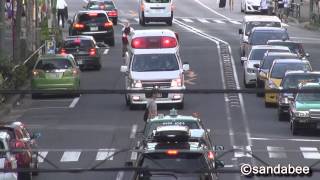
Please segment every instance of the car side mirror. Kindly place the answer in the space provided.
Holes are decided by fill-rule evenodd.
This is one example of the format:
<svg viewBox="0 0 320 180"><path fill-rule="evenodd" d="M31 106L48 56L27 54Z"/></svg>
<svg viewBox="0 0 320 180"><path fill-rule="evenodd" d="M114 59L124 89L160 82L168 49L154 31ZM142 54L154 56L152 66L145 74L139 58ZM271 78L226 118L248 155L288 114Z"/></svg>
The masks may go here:
<svg viewBox="0 0 320 180"><path fill-rule="evenodd" d="M31 139L36 139L40 137L41 135L41 133L37 132L36 132L31 135Z"/></svg>
<svg viewBox="0 0 320 180"><path fill-rule="evenodd" d="M125 167L133 167L133 162L132 161L129 161L125 162Z"/></svg>
<svg viewBox="0 0 320 180"><path fill-rule="evenodd" d="M223 161L219 160L215 160L215 168L222 168L226 165L225 164Z"/></svg>
<svg viewBox="0 0 320 180"><path fill-rule="evenodd" d="M240 33L238 34L243 34L243 30L241 29L240 28L238 32Z"/></svg>
<svg viewBox="0 0 320 180"><path fill-rule="evenodd" d="M244 62L248 60L248 58L246 57L241 57L241 61Z"/></svg>
<svg viewBox="0 0 320 180"><path fill-rule="evenodd" d="M219 145L215 145L217 146L214 146L214 151L223 151L224 150L224 146Z"/></svg>
<svg viewBox="0 0 320 180"><path fill-rule="evenodd" d="M305 53L305 55L306 57L310 57L310 54L309 53Z"/></svg>
<svg viewBox="0 0 320 180"><path fill-rule="evenodd" d="M120 72L125 73L129 72L128 71L128 66L121 66L120 71Z"/></svg>
<svg viewBox="0 0 320 180"><path fill-rule="evenodd" d="M185 71L189 71L190 69L190 65L188 63L184 63L183 66L183 70Z"/></svg>
<svg viewBox="0 0 320 180"><path fill-rule="evenodd" d="M258 64L254 64L254 67L258 69L259 67L260 69L260 65Z"/></svg>

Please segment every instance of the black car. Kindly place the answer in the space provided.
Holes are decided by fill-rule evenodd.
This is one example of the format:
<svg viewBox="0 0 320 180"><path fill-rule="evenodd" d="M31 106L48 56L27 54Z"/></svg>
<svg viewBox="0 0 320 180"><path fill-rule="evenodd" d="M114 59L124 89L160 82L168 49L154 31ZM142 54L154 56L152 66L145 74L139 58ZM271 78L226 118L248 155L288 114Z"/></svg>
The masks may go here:
<svg viewBox="0 0 320 180"><path fill-rule="evenodd" d="M114 35L113 23L112 22L108 17L106 12L101 10L94 10L90 11L81 11L76 14L73 19L73 21L69 21L70 25L69 30L69 35L74 36L78 35L82 35L93 36L97 42L104 42L110 46L114 46L115 42Z"/></svg>
<svg viewBox="0 0 320 180"><path fill-rule="evenodd" d="M289 48L291 52L296 54L299 55L300 58L305 59L310 56L309 53L306 53L303 47L302 43L288 40L270 40L266 43L269 45L276 45L285 46Z"/></svg>
<svg viewBox="0 0 320 180"><path fill-rule="evenodd" d="M72 54L74 57L81 70L88 68L93 68L99 70L101 69L100 54L99 48L96 43L93 37L91 36L69 36L64 39L62 46L59 51L60 51L60 54Z"/></svg>
<svg viewBox="0 0 320 180"><path fill-rule="evenodd" d="M216 154L215 150L223 150L223 147L218 146L212 147L207 146L206 142L200 137L191 137L192 132L190 132L187 126L173 125L175 126L161 126L156 129L151 137L149 138L147 143L141 145L137 150L137 157L128 162L125 165L135 167L152 169L157 171L137 172L133 173L130 179L135 180L142 180L148 177L151 179L170 179L173 177L178 180L183 179L200 179L214 180L218 178L216 173L208 172L224 166L222 162L216 158ZM185 171L185 173L178 173L175 171ZM198 173L186 173L189 172L199 171ZM208 171L205 173L200 171Z"/></svg>
<svg viewBox="0 0 320 180"><path fill-rule="evenodd" d="M118 11L113 1L114 0L90 0L86 6L84 8L88 10L102 10L106 11L108 16L112 21L114 25L117 25L118 17Z"/></svg>

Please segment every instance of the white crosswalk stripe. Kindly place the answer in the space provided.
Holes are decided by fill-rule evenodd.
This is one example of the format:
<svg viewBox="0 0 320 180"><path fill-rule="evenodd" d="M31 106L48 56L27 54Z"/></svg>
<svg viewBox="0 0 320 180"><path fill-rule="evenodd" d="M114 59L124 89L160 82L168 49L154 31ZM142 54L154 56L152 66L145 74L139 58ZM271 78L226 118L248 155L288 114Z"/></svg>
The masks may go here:
<svg viewBox="0 0 320 180"><path fill-rule="evenodd" d="M115 151L115 149L99 149L99 150L96 156L96 160L99 161L104 160L108 158L108 160L113 160L113 156Z"/></svg>
<svg viewBox="0 0 320 180"><path fill-rule="evenodd" d="M234 157L238 158L245 157L252 157L251 152L252 154L251 146L233 146L234 150L235 148Z"/></svg>
<svg viewBox="0 0 320 180"><path fill-rule="evenodd" d="M79 151L65 151L63 154L63 155L60 161L63 162L73 162L78 161L81 154L81 152Z"/></svg>
<svg viewBox="0 0 320 180"><path fill-rule="evenodd" d="M269 154L269 158L287 158L287 156L285 152L284 153L285 149L283 147L279 147L267 146L268 154Z"/></svg>
<svg viewBox="0 0 320 180"><path fill-rule="evenodd" d="M307 159L320 159L320 154L318 150L318 148L314 147L300 147L300 149L304 158Z"/></svg>
<svg viewBox="0 0 320 180"><path fill-rule="evenodd" d="M221 20L214 20L214 22L221 24L225 24L225 22Z"/></svg>
<svg viewBox="0 0 320 180"><path fill-rule="evenodd" d="M199 18L198 17L198 21L200 21L202 23L211 23L205 19Z"/></svg>
<svg viewBox="0 0 320 180"><path fill-rule="evenodd" d="M44 157L45 159L48 153L48 151L41 151L43 152L38 152L39 156L38 157L38 162L40 163L44 162Z"/></svg>
<svg viewBox="0 0 320 180"><path fill-rule="evenodd" d="M228 21L234 24L242 24L240 22L232 20Z"/></svg>
<svg viewBox="0 0 320 180"><path fill-rule="evenodd" d="M183 21L191 23L194 22L190 19L186 18L182 18Z"/></svg>

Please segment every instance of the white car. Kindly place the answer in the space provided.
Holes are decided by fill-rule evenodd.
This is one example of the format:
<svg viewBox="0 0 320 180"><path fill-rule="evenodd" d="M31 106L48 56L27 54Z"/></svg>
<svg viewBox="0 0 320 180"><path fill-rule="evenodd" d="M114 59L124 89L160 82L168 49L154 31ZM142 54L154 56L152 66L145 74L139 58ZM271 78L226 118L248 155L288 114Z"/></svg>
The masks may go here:
<svg viewBox="0 0 320 180"><path fill-rule="evenodd" d="M0 150L2 150L0 153L0 169L4 169L11 170L17 169L17 161L15 157L15 155L10 152L10 141L9 143L10 138L8 133L6 132L0 132ZM0 179L3 180L17 180L17 172L8 172L6 173L0 172Z"/></svg>
<svg viewBox="0 0 320 180"><path fill-rule="evenodd" d="M241 12L247 13L251 13L260 12L260 4L261 0L241 0Z"/></svg>
<svg viewBox="0 0 320 180"><path fill-rule="evenodd" d="M251 87L255 87L256 83L256 78L257 80L256 74L257 68L253 66L255 66L255 64L259 65L263 58L266 53L271 52L290 52L290 50L288 47L282 46L261 45L260 45L255 45L257 46L253 46L249 54L248 58L246 57L242 57L241 60L243 62L244 66L244 86L247 88Z"/></svg>
<svg viewBox="0 0 320 180"><path fill-rule="evenodd" d="M161 90L183 90L186 88L184 82L184 73L189 70L189 64L182 62L179 52L179 44L177 34L171 30L161 29L154 29L152 30L136 30L129 34L128 39L128 51L125 57L125 65L120 69L125 75L125 86L127 90L145 90L152 89L156 86ZM171 104L175 105L179 108L183 108L184 98L183 93L161 93L157 95L156 104ZM125 95L126 103L131 109L138 105L143 105L147 104L148 97L143 93L131 93Z"/></svg>
<svg viewBox="0 0 320 180"><path fill-rule="evenodd" d="M142 26L149 22L165 22L170 26L172 25L173 17L173 11L174 9L172 0L139 0L139 22Z"/></svg>

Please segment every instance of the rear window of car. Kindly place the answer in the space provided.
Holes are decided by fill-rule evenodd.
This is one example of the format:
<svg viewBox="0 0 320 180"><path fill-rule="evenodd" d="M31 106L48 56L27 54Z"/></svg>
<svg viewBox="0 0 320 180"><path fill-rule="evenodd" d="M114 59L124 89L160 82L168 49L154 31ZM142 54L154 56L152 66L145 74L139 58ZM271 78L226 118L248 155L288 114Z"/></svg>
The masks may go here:
<svg viewBox="0 0 320 180"><path fill-rule="evenodd" d="M198 123L193 121L176 120L174 121L168 121L156 122L152 122L148 123L146 129L145 134L147 137L151 135L154 129L155 131L157 127L162 126L171 126L173 125L186 126L190 129L198 129L200 128Z"/></svg>
<svg viewBox="0 0 320 180"><path fill-rule="evenodd" d="M264 56L264 55L267 51L269 49L256 49L252 50L251 54L250 52L249 60L262 60Z"/></svg>
<svg viewBox="0 0 320 180"><path fill-rule="evenodd" d="M177 59L175 54L141 54L139 55L135 55L132 64L132 71L138 72L157 71L174 71L179 70L179 67Z"/></svg>
<svg viewBox="0 0 320 180"><path fill-rule="evenodd" d="M36 64L36 69L47 70L64 69L68 69L73 67L72 64L69 59L52 59L48 60L42 60L38 61L37 66Z"/></svg>
<svg viewBox="0 0 320 180"><path fill-rule="evenodd" d="M271 73L270 77L273 78L282 79L287 71L301 70L306 71L310 71L311 69L309 65L310 64L304 63L278 63L274 65L271 71Z"/></svg>
<svg viewBox="0 0 320 180"><path fill-rule="evenodd" d="M251 30L255 27L281 27L281 23L279 22L265 22L256 21L252 22L248 22L246 25L245 34L248 35L250 34Z"/></svg>
<svg viewBox="0 0 320 180"><path fill-rule="evenodd" d="M282 82L281 86L286 89L291 88L297 88L300 83L308 83L306 82L319 83L320 81L320 74L309 74L305 73L307 74L298 74L286 75Z"/></svg>
<svg viewBox="0 0 320 180"><path fill-rule="evenodd" d="M288 33L284 30L282 31L254 31L252 35L250 37L250 43L253 45L263 45L267 44L267 41L270 40L285 40L289 39Z"/></svg>
<svg viewBox="0 0 320 180"><path fill-rule="evenodd" d="M168 155L165 153L151 153L147 154L144 154L144 157L140 165L142 167L147 167L151 169L184 169L182 170L190 169L197 170L197 169L201 170L208 169L208 166L205 159L203 154L201 153L179 153L176 155Z"/></svg>
<svg viewBox="0 0 320 180"><path fill-rule="evenodd" d="M94 10L111 10L115 9L115 6L113 2L111 1L102 1L104 2L98 1L100 2L96 1L93 1L89 2L87 7L89 8L87 9Z"/></svg>
<svg viewBox="0 0 320 180"><path fill-rule="evenodd" d="M145 0L145 2L150 3L168 3L172 0Z"/></svg>
<svg viewBox="0 0 320 180"><path fill-rule="evenodd" d="M94 47L94 43L90 40L86 40L80 39L79 40L75 39L71 39L69 40L65 40L63 46L65 48L90 48Z"/></svg>
<svg viewBox="0 0 320 180"><path fill-rule="evenodd" d="M287 59L296 58L292 56L265 56L263 59L263 60L262 64L261 69L270 69L275 59Z"/></svg>
<svg viewBox="0 0 320 180"><path fill-rule="evenodd" d="M304 54L304 50L303 49L302 44L298 43L294 43L278 42L272 42L267 44L274 45L278 45L285 46L289 48L291 52L295 53Z"/></svg>
<svg viewBox="0 0 320 180"><path fill-rule="evenodd" d="M103 23L107 21L108 20L107 16L103 13L97 13L91 12L93 13L87 13L79 15L78 20L79 18L79 22L86 23L86 24L89 23Z"/></svg>

